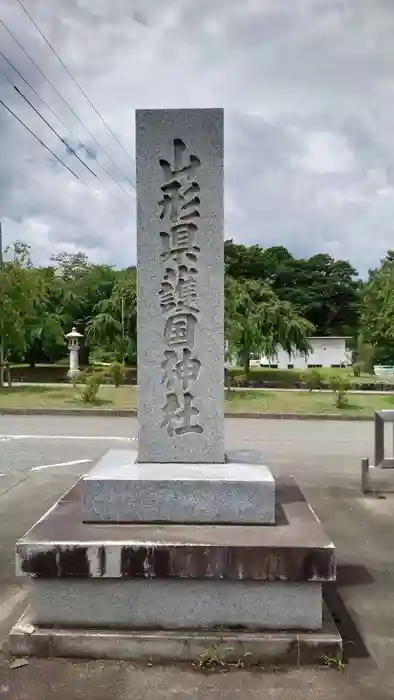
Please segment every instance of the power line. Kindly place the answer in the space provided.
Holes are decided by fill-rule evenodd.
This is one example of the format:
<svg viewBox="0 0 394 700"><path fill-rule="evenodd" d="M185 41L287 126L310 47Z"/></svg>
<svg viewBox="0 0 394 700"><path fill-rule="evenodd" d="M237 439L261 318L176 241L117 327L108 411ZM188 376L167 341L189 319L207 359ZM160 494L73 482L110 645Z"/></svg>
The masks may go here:
<svg viewBox="0 0 394 700"><path fill-rule="evenodd" d="M55 55L63 67L89 103L97 115L127 156L133 163L135 166L135 161L125 148L121 142L97 109L89 97L74 76L71 71L59 55L42 31L34 19L23 4L21 0L16 0L23 11L33 24L54 55Z"/></svg>
<svg viewBox="0 0 394 700"><path fill-rule="evenodd" d="M0 23L17 44L19 47L33 64L42 76L49 84L62 101L91 137L107 156L123 176L135 190L135 185L120 168L113 159L85 125L73 109L49 79L38 65L31 57L21 43L1 18Z"/></svg>
<svg viewBox="0 0 394 700"><path fill-rule="evenodd" d="M63 121L50 106L45 100L25 78L12 62L7 58L0 49L0 54L3 58L24 82L49 110L53 115L72 136L76 141L80 143L80 140L68 126ZM130 195L105 167L96 156L95 162L112 181L131 199ZM2 71L7 80L16 88L4 71ZM87 147L82 143L83 148L87 151Z"/></svg>
<svg viewBox="0 0 394 700"><path fill-rule="evenodd" d="M0 99L0 104L25 128L43 147L51 153L53 157L67 169L76 179L80 180L79 176L75 173L41 140L8 106Z"/></svg>
<svg viewBox="0 0 394 700"><path fill-rule="evenodd" d="M14 90L19 94L41 119L51 130L69 151L71 151L73 154L92 175L97 178L97 176L95 172L89 168L75 151L67 143L41 114L20 90L17 86L13 85Z"/></svg>
<svg viewBox="0 0 394 700"><path fill-rule="evenodd" d="M72 136L77 142L81 143L80 140L72 131L62 120L45 100L25 78L22 74L10 60L6 57L4 53L0 50L0 55L17 74L30 89L41 101L52 114ZM4 76L12 86L16 89L15 85L4 71L2 71ZM85 148L84 144L80 144L84 147Z"/></svg>

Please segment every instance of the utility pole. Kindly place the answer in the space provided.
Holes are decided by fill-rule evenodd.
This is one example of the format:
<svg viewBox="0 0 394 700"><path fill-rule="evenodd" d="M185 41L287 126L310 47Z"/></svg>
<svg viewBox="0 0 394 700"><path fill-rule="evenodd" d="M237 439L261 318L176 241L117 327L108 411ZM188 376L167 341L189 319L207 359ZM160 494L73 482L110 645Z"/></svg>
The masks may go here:
<svg viewBox="0 0 394 700"><path fill-rule="evenodd" d="M124 349L125 341L125 324L124 303L124 297L122 293L121 300L121 314L122 334L122 347L121 360L123 365L124 363L124 353L125 347Z"/></svg>
<svg viewBox="0 0 394 700"><path fill-rule="evenodd" d="M0 389L3 389L4 385L4 337L3 316L3 312L4 311L0 310ZM3 248L2 229L2 225L0 220L0 276L2 276L3 268ZM2 278L0 281L0 285L2 285Z"/></svg>

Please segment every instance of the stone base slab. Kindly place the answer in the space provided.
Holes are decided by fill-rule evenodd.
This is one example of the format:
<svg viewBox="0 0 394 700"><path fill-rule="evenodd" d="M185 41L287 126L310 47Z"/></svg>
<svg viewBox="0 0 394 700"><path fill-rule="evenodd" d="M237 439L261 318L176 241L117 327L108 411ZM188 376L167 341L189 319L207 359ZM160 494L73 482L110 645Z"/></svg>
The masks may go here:
<svg viewBox="0 0 394 700"><path fill-rule="evenodd" d="M85 626L96 628L182 629L186 627L191 629L218 628L224 626L229 628L291 630L319 630L322 626L322 586L318 583L271 582L173 579L136 579L132 580L116 579L99 580L95 579L32 579L29 596L32 623L41 626Z"/></svg>
<svg viewBox="0 0 394 700"><path fill-rule="evenodd" d="M270 631L258 632L229 631L155 630L146 631L136 630L110 630L80 628L76 629L32 627L28 609L9 633L10 652L15 656L26 656L95 659L107 659L154 663L188 662L198 664L204 654L210 649L215 649L215 653L229 663L244 660L245 664L283 664L292 665L321 664L325 655L340 658L342 653L342 640L329 613L325 608L322 631L316 632L274 632ZM229 656L228 648L234 649Z"/></svg>
<svg viewBox="0 0 394 700"><path fill-rule="evenodd" d="M325 534L320 522L292 478L276 478L276 506L275 525L216 525L134 524L122 525L81 523L82 482L80 481L32 527L16 545L16 566L18 575L29 575L36 579L66 578L189 579L313 582L334 581L336 576L335 547Z"/></svg>
<svg viewBox="0 0 394 700"><path fill-rule="evenodd" d="M106 453L83 480L83 521L88 522L127 523L140 522L153 523L158 522L187 523L255 523L260 524L273 523L275 516L275 481L269 469L263 464L240 463L232 460L222 464L137 463L138 452L133 450L114 450Z"/></svg>

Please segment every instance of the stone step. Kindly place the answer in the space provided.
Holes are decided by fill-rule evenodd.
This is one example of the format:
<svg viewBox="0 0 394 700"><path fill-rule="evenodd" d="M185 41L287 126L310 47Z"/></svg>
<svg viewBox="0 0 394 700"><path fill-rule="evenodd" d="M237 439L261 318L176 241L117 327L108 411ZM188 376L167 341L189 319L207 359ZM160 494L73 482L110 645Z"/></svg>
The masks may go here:
<svg viewBox="0 0 394 700"><path fill-rule="evenodd" d="M165 663L184 662L207 668L215 665L215 659L224 669L233 666L277 665L281 664L292 665L323 664L325 657L341 659L342 653L342 640L328 610L324 608L322 629L316 632L305 632L295 631L281 632L268 630L248 632L222 629L197 631L191 630L112 630L80 628L55 628L35 627L32 631L30 618L28 610L10 632L10 652L15 656L29 656L95 659L109 659L161 664Z"/></svg>
<svg viewBox="0 0 394 700"><path fill-rule="evenodd" d="M43 578L91 577L96 578L177 578L229 580L316 582L334 581L336 576L335 547L325 534L320 522L292 478L288 477L276 479L276 516L274 525L182 525L168 524L158 525L136 524L130 525L88 524L81 522L82 508L82 481L78 482L16 545L17 574Z"/></svg>

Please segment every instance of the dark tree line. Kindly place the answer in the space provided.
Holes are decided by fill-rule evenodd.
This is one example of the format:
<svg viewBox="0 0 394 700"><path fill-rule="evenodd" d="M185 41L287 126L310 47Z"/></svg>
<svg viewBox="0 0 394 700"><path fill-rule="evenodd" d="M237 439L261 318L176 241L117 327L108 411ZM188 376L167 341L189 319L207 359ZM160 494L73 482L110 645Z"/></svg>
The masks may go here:
<svg viewBox="0 0 394 700"><path fill-rule="evenodd" d="M253 280L263 284L268 284L280 300L291 303L313 326L315 335L355 335L358 331L362 285L357 272L348 261L336 260L326 254L318 254L306 259L293 257L286 248L279 246L264 249L257 246L247 246L236 244L232 241L225 241L225 261L227 274L237 280Z"/></svg>
<svg viewBox="0 0 394 700"><path fill-rule="evenodd" d="M356 354L362 355L368 345L368 356L389 362L394 360L394 253L389 251L379 267L370 271L369 279L363 282L349 262L335 259L326 254L318 254L308 258L296 258L283 246L267 248L237 244L230 240L225 242L226 335L230 348L239 354L247 372L249 353L254 352L272 353L277 344L307 352L309 335L344 335L353 337ZM62 253L53 257L49 266L35 267L31 259L29 246L16 242L6 253L4 266L0 276L0 330L7 360L13 362L28 362L31 366L43 362L55 362L68 354L64 335L74 324L85 336L82 360L122 361L134 365L136 357L136 270L133 266L120 270L107 265L92 264L83 253Z"/></svg>

